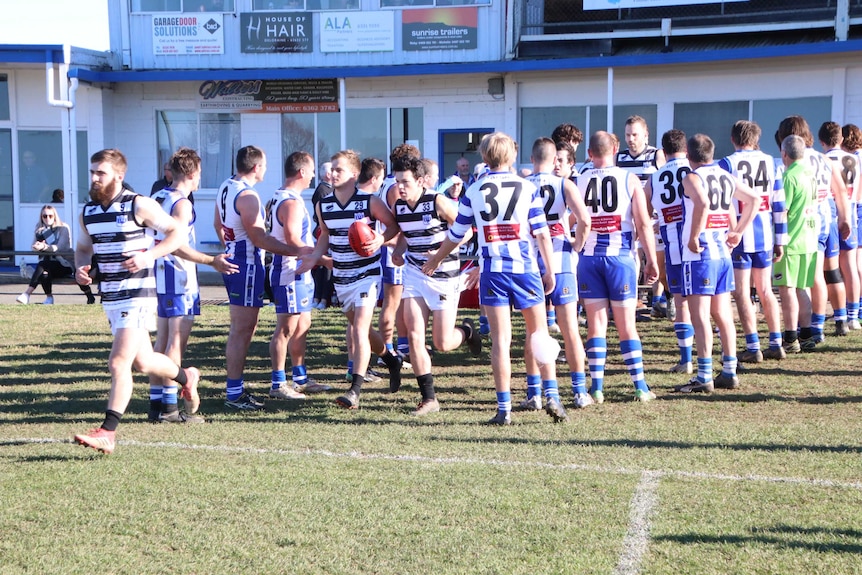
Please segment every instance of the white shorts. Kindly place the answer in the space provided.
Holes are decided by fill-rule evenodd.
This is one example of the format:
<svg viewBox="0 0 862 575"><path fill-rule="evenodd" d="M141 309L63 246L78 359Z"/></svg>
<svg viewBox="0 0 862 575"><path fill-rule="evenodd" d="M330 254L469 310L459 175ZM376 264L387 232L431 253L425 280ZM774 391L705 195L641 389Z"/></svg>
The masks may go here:
<svg viewBox="0 0 862 575"><path fill-rule="evenodd" d="M112 334L116 336L117 330L126 328L131 329L143 329L149 332L155 332L157 328L156 313L156 306L154 300L153 305L133 305L125 307L115 308L105 310L106 315L109 322Z"/></svg>
<svg viewBox="0 0 862 575"><path fill-rule="evenodd" d="M376 306L380 289L380 275L375 275L358 280L349 284L335 284L335 290L339 300L342 305L342 310L346 312L358 307Z"/></svg>
<svg viewBox="0 0 862 575"><path fill-rule="evenodd" d="M422 298L430 311L438 311L457 307L459 300L459 277L447 278L433 278L426 275L413 265L406 264L403 271L404 283L402 299Z"/></svg>

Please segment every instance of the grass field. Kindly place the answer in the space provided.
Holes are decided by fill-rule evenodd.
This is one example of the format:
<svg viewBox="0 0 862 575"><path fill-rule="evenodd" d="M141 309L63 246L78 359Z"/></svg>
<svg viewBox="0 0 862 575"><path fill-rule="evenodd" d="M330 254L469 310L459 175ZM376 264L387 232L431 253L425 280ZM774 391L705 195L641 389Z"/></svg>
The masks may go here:
<svg viewBox="0 0 862 575"><path fill-rule="evenodd" d="M659 400L637 404L611 333L604 405L570 413L570 423L554 425L544 413L515 414L512 428L481 426L496 409L487 350L478 359L460 351L437 355L434 374L443 411L419 420L408 415L419 397L414 378L405 371L405 386L396 396L384 392L386 381L365 388L358 412L341 411L332 400L344 386L343 320L336 310L316 311L309 346L310 374L335 386L334 392L296 403L269 401L263 413L240 414L223 411L223 352L229 320L226 306L205 306L186 356L204 372L202 411L209 423L195 427L147 424L147 385L142 377L119 431L117 452L108 457L72 444L71 436L101 423L108 387L105 365L112 339L99 306L0 306L0 573L143 573L462 574L466 573L833 574L862 573L862 388L859 365L862 332L828 340L817 352L753 366L741 375L741 389L694 397L671 395L670 388L689 377L665 373L676 357L674 336L669 322L640 323L647 377ZM265 308L245 377L261 393L269 381L268 341L275 315ZM523 398L523 363L515 363L514 402ZM561 394L568 408L572 399L567 372L560 371ZM523 354L517 337L513 357Z"/></svg>

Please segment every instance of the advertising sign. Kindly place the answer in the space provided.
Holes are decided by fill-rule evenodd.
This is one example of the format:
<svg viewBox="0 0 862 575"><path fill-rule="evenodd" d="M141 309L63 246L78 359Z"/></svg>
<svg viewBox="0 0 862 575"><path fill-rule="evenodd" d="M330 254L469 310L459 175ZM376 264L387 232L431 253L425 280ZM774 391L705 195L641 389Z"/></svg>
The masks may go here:
<svg viewBox="0 0 862 575"><path fill-rule="evenodd" d="M602 10L626 8L647 8L665 6L680 6L702 4L715 4L729 2L739 2L748 0L583 0L583 10Z"/></svg>
<svg viewBox="0 0 862 575"><path fill-rule="evenodd" d="M407 51L439 50L448 49L477 49L477 28L478 10L475 6L466 8L441 8L406 10L402 11L402 50Z"/></svg>
<svg viewBox="0 0 862 575"><path fill-rule="evenodd" d="M362 12L353 11L338 13L320 12L320 51L324 53L353 52L394 52L394 11Z"/></svg>
<svg viewBox="0 0 862 575"><path fill-rule="evenodd" d="M161 14L152 16L152 25L153 55L201 55L224 54L223 14L198 14L190 13L188 14Z"/></svg>
<svg viewBox="0 0 862 575"><path fill-rule="evenodd" d="M240 40L242 53L301 53L313 51L313 39L312 12L253 12L251 13L240 13Z"/></svg>
<svg viewBox="0 0 862 575"><path fill-rule="evenodd" d="M276 113L296 113L339 112L337 79L308 79L306 80L240 80L230 81L208 80L201 83L198 90L200 98L199 103L199 110L214 111Z"/></svg>

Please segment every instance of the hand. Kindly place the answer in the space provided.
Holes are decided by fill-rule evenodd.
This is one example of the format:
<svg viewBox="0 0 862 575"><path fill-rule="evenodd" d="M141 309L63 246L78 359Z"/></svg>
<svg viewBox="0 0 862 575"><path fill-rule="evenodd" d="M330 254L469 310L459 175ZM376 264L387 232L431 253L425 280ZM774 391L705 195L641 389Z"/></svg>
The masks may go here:
<svg viewBox="0 0 862 575"><path fill-rule="evenodd" d="M425 275L430 276L434 273L439 266L439 262L436 257L436 252L435 255L431 256L422 267L422 271Z"/></svg>
<svg viewBox="0 0 862 575"><path fill-rule="evenodd" d="M398 266L403 266L405 262L404 257L404 255L400 253L393 253L391 257L393 265Z"/></svg>
<svg viewBox="0 0 862 575"><path fill-rule="evenodd" d="M31 246L34 251L45 251L47 247L47 245L44 241L40 240L35 242Z"/></svg>
<svg viewBox="0 0 862 575"><path fill-rule="evenodd" d="M298 276L303 274L311 270L318 265L318 259L313 257L305 257L299 261L299 264L296 269L295 274Z"/></svg>
<svg viewBox="0 0 862 575"><path fill-rule="evenodd" d="M75 278L76 282L80 285L84 286L92 284L92 279L89 274L91 267L90 265L84 265L86 266L81 266L76 269Z"/></svg>
<svg viewBox="0 0 862 575"><path fill-rule="evenodd" d="M742 234L738 232L732 231L734 232L728 232L726 238L726 242L725 242L728 247L732 249L736 247L740 242L742 238Z"/></svg>
<svg viewBox="0 0 862 575"><path fill-rule="evenodd" d="M213 258L213 260L210 265L217 271L226 275L231 275L239 272L239 268L235 263L230 262L226 254L219 254Z"/></svg>
<svg viewBox="0 0 862 575"><path fill-rule="evenodd" d="M700 253L703 251L703 247L700 245L697 237L690 239L687 245L688 249L694 253Z"/></svg>
<svg viewBox="0 0 862 575"><path fill-rule="evenodd" d="M310 246L300 246L302 247L298 248L298 252L297 257L301 258L302 257L307 256L313 253L314 251L314 247Z"/></svg>
<svg viewBox="0 0 862 575"><path fill-rule="evenodd" d="M839 220L838 225L839 235L842 240L846 240L850 237L852 229L850 223L845 219Z"/></svg>
<svg viewBox="0 0 862 575"><path fill-rule="evenodd" d="M552 270L548 270L542 275L542 280L545 290L546 295L550 294L554 291L555 287L555 275Z"/></svg>
<svg viewBox="0 0 862 575"><path fill-rule="evenodd" d="M647 262L645 266L643 271L644 279L647 285L651 285L657 281L659 274L656 266L654 262Z"/></svg>
<svg viewBox="0 0 862 575"><path fill-rule="evenodd" d="M773 264L780 262L783 258L784 252L783 246L775 245L773 248Z"/></svg>
<svg viewBox="0 0 862 575"><path fill-rule="evenodd" d="M363 249L370 253L374 253L378 251L382 246L384 242L383 235L375 232L374 238L362 244Z"/></svg>
<svg viewBox="0 0 862 575"><path fill-rule="evenodd" d="M147 269L152 267L154 263L154 259L149 251L140 251L130 255L122 254L128 258L121 264L123 268L133 273Z"/></svg>
<svg viewBox="0 0 862 575"><path fill-rule="evenodd" d="M470 269L466 274L465 288L468 290L475 288L478 285L480 277L480 270L478 266L477 266Z"/></svg>

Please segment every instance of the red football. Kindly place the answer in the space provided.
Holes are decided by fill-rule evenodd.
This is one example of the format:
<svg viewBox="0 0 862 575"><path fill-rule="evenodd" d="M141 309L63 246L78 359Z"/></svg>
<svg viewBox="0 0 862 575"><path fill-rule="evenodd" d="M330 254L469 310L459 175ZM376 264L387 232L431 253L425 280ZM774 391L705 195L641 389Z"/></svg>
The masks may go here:
<svg viewBox="0 0 862 575"><path fill-rule="evenodd" d="M350 226L348 232L348 237L349 243L354 252L361 256L365 257L369 256L373 253L363 248L363 244L373 240L376 234L368 224L361 220L355 220Z"/></svg>

